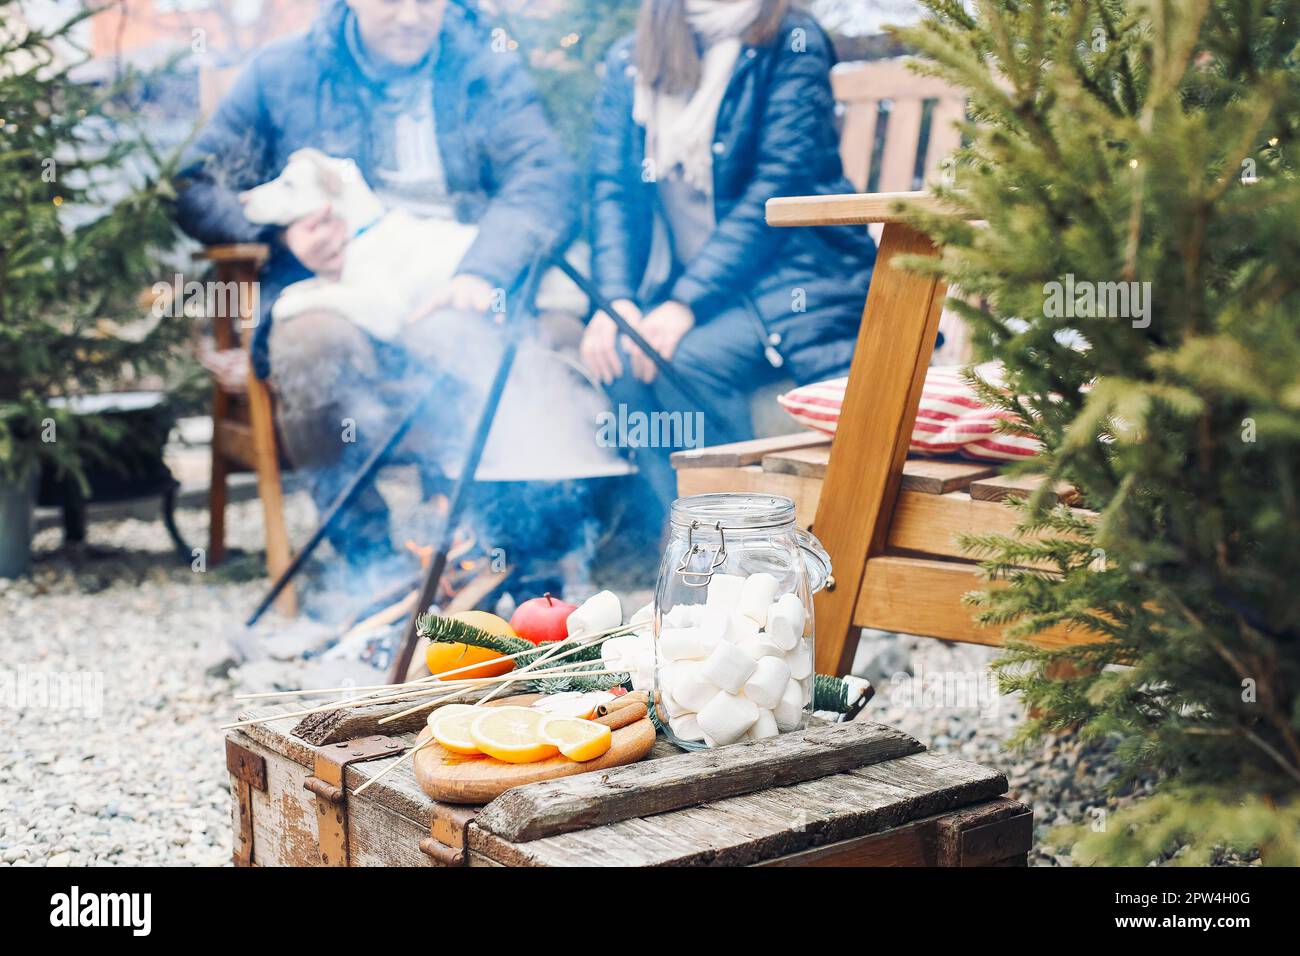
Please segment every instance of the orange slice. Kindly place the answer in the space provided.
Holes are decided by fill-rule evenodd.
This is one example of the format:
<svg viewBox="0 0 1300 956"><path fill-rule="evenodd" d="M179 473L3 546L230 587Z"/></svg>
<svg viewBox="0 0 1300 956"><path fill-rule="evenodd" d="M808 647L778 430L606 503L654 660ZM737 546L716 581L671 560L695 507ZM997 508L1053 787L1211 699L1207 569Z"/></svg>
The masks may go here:
<svg viewBox="0 0 1300 956"><path fill-rule="evenodd" d="M430 727L443 718L457 713L461 713L477 709L473 705L463 704L447 704L433 710L428 717L427 722Z"/></svg>
<svg viewBox="0 0 1300 956"><path fill-rule="evenodd" d="M561 754L574 761L585 762L601 756L610 749L612 738L611 728L603 724L578 718L562 717L549 717L542 723L541 732L544 739L558 749Z"/></svg>
<svg viewBox="0 0 1300 956"><path fill-rule="evenodd" d="M469 725L471 739L480 751L505 762L514 763L529 763L543 760L556 755L557 747L544 741L539 728L546 717L543 713L526 707L502 706L482 709Z"/></svg>
<svg viewBox="0 0 1300 956"><path fill-rule="evenodd" d="M472 722L482 714L484 709L465 705L447 705L459 707L456 711L437 716L438 712L429 721L430 732L434 739L447 750L460 754L482 754L473 737L470 729Z"/></svg>

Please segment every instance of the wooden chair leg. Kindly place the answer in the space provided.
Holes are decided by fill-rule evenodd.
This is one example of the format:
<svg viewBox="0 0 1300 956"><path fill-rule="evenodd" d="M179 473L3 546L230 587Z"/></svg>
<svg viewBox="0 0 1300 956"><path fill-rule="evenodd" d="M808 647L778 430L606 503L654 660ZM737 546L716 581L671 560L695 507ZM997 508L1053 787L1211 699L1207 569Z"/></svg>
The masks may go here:
<svg viewBox="0 0 1300 956"><path fill-rule="evenodd" d="M903 222L885 223L852 363L840 417L842 425L835 436L813 528L833 560L835 585L815 598L817 673L842 674L851 666L855 648L849 639L867 558L883 548L920 399L930 352L934 346L946 288L937 278L902 271L895 263L896 256L937 254L932 241Z"/></svg>
<svg viewBox="0 0 1300 956"><path fill-rule="evenodd" d="M209 497L209 533L206 566L217 566L225 557L225 539L224 518L228 498L227 479L230 472L230 463L221 446L221 433L218 425L223 419L228 407L228 398L218 388L213 405L214 432L211 447L211 463Z"/></svg>
<svg viewBox="0 0 1300 956"><path fill-rule="evenodd" d="M291 562L291 550L285 521L278 448L275 434L270 391L265 382L257 378L250 367L248 393L258 489L263 511L268 573L273 578L278 577ZM297 612L297 603L293 585L288 585L276 600L276 609L283 614L293 617Z"/></svg>

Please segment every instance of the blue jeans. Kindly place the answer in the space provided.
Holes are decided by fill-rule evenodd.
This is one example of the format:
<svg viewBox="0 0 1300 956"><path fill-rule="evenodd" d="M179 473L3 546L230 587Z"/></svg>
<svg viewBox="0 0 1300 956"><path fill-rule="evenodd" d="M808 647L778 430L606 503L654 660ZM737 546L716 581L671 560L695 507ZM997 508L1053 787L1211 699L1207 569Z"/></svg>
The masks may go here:
<svg viewBox="0 0 1300 956"><path fill-rule="evenodd" d="M766 359L756 323L742 305L724 311L697 325L682 338L669 364L694 392L722 416L729 434L718 434L718 425L704 418L701 429L687 429L693 447L753 438L750 404L753 393L763 386L786 376L782 369L773 367ZM636 412L648 416L656 412L680 413L700 419L702 410L692 405L659 373L649 386L632 376L629 361L624 354L622 375L606 388L617 415L622 405L629 414ZM629 446L641 472L663 510L677 497L675 475L669 460L672 452L682 448L653 445Z"/></svg>

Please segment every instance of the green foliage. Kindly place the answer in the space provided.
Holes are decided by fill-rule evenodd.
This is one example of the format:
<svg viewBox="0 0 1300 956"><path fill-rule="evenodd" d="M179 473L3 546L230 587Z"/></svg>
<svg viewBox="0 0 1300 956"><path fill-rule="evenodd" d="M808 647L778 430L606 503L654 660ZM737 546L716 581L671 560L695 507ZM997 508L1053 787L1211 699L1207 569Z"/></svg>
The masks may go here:
<svg viewBox="0 0 1300 956"><path fill-rule="evenodd" d="M0 476L16 478L44 461L79 476L85 456L95 453L96 442L116 438L102 421L74 418L50 399L93 392L130 375L160 369L183 330L174 321L139 327L149 311L137 298L153 281L158 251L169 246L175 234L167 207L169 168L135 129L121 99L135 79L130 75L106 90L73 81L69 30L93 12L86 9L50 32L27 28L18 0L0 0L0 255Z"/></svg>
<svg viewBox="0 0 1300 956"><path fill-rule="evenodd" d="M979 0L925 0L932 16L899 36L924 54L921 71L944 77L969 92L970 122L950 180L936 188L953 213L914 216L945 247L941 262L911 266L938 269L962 297L950 301L972 325L981 357L1004 363L1009 393L985 387L984 395L1014 417L1006 427L1038 437L1045 452L1027 468L1073 484L1100 517L1094 524L1039 494L1021 506L1023 528L1046 539L988 535L967 539L991 575L1009 586L974 597L981 619L1022 640L1051 625L1087 627L1107 635L1108 642L1064 651L1017 644L998 664L1003 685L1040 713L1022 736L1078 725L1082 736L1114 738L1128 774L1154 774L1181 789L1146 810L1143 825L1208 846L1212 819L1250 835L1261 801L1274 801L1293 821L1300 788L1300 502L1300 298L1294 265L1300 255L1300 191L1294 163L1300 119L1300 2L1204 0ZM1149 313L1124 317L1075 317L1051 307L1052 286L1069 275L1079 283L1150 282ZM1081 676L1057 681L1045 673L1059 659L1075 664ZM1129 851L1114 828L1087 846L1111 845L1122 860Z"/></svg>
<svg viewBox="0 0 1300 956"><path fill-rule="evenodd" d="M603 78L602 61L614 42L634 29L639 0L556 0L550 3L524 6L512 15L500 11L496 16L526 52L534 79L558 133L573 157L585 169L593 109Z"/></svg>
<svg viewBox="0 0 1300 956"><path fill-rule="evenodd" d="M1094 830L1088 825L1063 828L1052 835L1074 844L1073 859L1086 865L1102 863L1125 866L1143 866L1169 852L1169 847L1188 847L1169 862L1179 866L1201 866L1213 864L1219 851L1232 851L1244 856L1259 848L1265 865L1300 867L1300 806L1276 807L1257 797L1240 798L1232 792L1195 791L1184 793L1171 789L1107 817L1104 828Z"/></svg>

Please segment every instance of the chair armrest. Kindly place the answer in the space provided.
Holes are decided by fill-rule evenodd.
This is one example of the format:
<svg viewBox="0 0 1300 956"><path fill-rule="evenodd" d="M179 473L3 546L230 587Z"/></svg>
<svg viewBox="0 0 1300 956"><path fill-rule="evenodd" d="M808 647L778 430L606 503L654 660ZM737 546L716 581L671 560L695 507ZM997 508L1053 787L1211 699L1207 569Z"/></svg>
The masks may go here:
<svg viewBox="0 0 1300 956"><path fill-rule="evenodd" d="M939 199L925 192L903 192L898 193L848 194L839 195L772 198L766 202L766 217L768 225L778 227L848 225L898 222L903 221L906 208L939 212L946 208Z"/></svg>
<svg viewBox="0 0 1300 956"><path fill-rule="evenodd" d="M260 268L269 257L270 247L264 243L237 243L231 244L208 246L195 255L196 259L211 261L219 265L249 265L256 269Z"/></svg>

